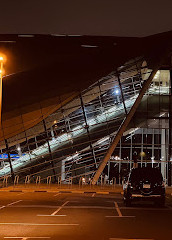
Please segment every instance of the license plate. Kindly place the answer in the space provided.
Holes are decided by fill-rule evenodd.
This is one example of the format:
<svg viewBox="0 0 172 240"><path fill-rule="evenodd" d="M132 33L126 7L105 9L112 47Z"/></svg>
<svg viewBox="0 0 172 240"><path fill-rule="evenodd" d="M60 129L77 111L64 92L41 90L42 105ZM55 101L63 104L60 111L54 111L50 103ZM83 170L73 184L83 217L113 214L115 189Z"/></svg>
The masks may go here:
<svg viewBox="0 0 172 240"><path fill-rule="evenodd" d="M143 184L143 188L148 189L150 188L150 184Z"/></svg>

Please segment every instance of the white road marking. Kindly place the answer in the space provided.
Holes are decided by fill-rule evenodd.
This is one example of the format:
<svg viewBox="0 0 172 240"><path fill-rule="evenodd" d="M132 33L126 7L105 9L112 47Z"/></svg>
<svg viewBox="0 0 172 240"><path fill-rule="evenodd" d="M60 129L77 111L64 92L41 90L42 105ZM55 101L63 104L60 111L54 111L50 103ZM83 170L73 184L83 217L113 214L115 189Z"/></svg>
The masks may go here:
<svg viewBox="0 0 172 240"><path fill-rule="evenodd" d="M120 209L131 210L136 210L151 211L158 211L156 210L161 211L162 210L163 211L170 210L168 208L169 206L164 207L166 208L151 208L137 207L120 207Z"/></svg>
<svg viewBox="0 0 172 240"><path fill-rule="evenodd" d="M61 223L57 224L55 223L49 224L51 223L41 223L43 224L39 223L41 224L37 223L2 223L1 221L0 225L17 225L32 226L77 226L80 224L64 223L65 224Z"/></svg>
<svg viewBox="0 0 172 240"><path fill-rule="evenodd" d="M15 205L12 207L19 208L56 208L59 206L55 205L16 205L15 207Z"/></svg>
<svg viewBox="0 0 172 240"><path fill-rule="evenodd" d="M124 238L126 239L122 238L111 238L108 240L155 240L153 239L134 239L132 238L133 239L128 239Z"/></svg>
<svg viewBox="0 0 172 240"><path fill-rule="evenodd" d="M0 209L2 209L6 207L10 206L22 201L23 200L19 200L8 204L5 206L1 206Z"/></svg>
<svg viewBox="0 0 172 240"><path fill-rule="evenodd" d="M113 202L115 203L116 210L120 218L121 216L122 218L122 214L118 206L117 202Z"/></svg>
<svg viewBox="0 0 172 240"><path fill-rule="evenodd" d="M34 238L35 239L49 239L52 237L4 237L4 239L20 239L25 240Z"/></svg>
<svg viewBox="0 0 172 240"><path fill-rule="evenodd" d="M111 218L119 218L117 217L124 218L132 218L136 216L123 216L121 212L117 203L118 202L114 202L115 204L115 208L118 214L118 216L112 216L114 215L110 216L106 216L104 217Z"/></svg>
<svg viewBox="0 0 172 240"><path fill-rule="evenodd" d="M56 213L57 213L67 204L68 204L69 201L67 201L63 204L61 204L63 205L56 210L56 211L51 214L52 215L56 215Z"/></svg>
<svg viewBox="0 0 172 240"><path fill-rule="evenodd" d="M78 208L85 209L83 208L88 209L114 209L114 207L110 207L98 206L64 206L64 209L71 209L69 208L74 209L80 209ZM57 209L57 207L61 207L62 206L48 205L16 205L15 207L15 205L12 207L19 208L53 208Z"/></svg>
<svg viewBox="0 0 172 240"><path fill-rule="evenodd" d="M114 207L110 207L98 206L65 206L64 209L114 209Z"/></svg>
<svg viewBox="0 0 172 240"><path fill-rule="evenodd" d="M60 195L62 193L58 193L54 195L54 197Z"/></svg>
<svg viewBox="0 0 172 240"><path fill-rule="evenodd" d="M0 209L2 209L6 207L7 206L1 206Z"/></svg>
<svg viewBox="0 0 172 240"><path fill-rule="evenodd" d="M104 216L107 218L120 218L118 217L123 218L134 218L136 216ZM133 240L133 239L132 238L132 240Z"/></svg>
<svg viewBox="0 0 172 240"><path fill-rule="evenodd" d="M172 209L171 207L167 206L164 208L151 208L135 207L120 207L120 209L129 210L134 210L151 211L171 211ZM53 208L57 209L55 208L60 207L62 206L52 205L13 205L14 208L50 208L55 209ZM65 206L64 209L71 209L69 208L73 209L78 208L79 210L79 208L83 209L81 208L90 209L114 209L114 207L95 206ZM1 207L4 208L4 206Z"/></svg>
<svg viewBox="0 0 172 240"><path fill-rule="evenodd" d="M22 201L23 200L20 200L7 204L7 206L10 206Z"/></svg>
<svg viewBox="0 0 172 240"><path fill-rule="evenodd" d="M92 196L93 198L95 195L95 193L93 193Z"/></svg>
<svg viewBox="0 0 172 240"><path fill-rule="evenodd" d="M17 196L25 194L26 193L20 193L18 194L17 195Z"/></svg>
<svg viewBox="0 0 172 240"><path fill-rule="evenodd" d="M64 217L68 215L38 215L36 216L43 217Z"/></svg>

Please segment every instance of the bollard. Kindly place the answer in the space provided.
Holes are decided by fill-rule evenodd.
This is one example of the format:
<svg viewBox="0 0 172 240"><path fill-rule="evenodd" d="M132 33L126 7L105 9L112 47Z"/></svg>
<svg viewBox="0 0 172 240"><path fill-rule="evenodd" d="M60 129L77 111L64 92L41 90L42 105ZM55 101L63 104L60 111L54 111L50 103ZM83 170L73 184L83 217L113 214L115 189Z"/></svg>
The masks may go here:
<svg viewBox="0 0 172 240"><path fill-rule="evenodd" d="M17 185L18 185L19 180L19 176L17 175L16 174L14 181L14 186Z"/></svg>
<svg viewBox="0 0 172 240"><path fill-rule="evenodd" d="M60 185L61 187L61 177L58 177L58 187Z"/></svg>
<svg viewBox="0 0 172 240"><path fill-rule="evenodd" d="M40 185L41 178L42 177L38 176L36 178L36 185Z"/></svg>
<svg viewBox="0 0 172 240"><path fill-rule="evenodd" d="M27 175L25 179L25 185L30 183L30 175Z"/></svg>
<svg viewBox="0 0 172 240"><path fill-rule="evenodd" d="M103 176L101 174L101 186L103 186Z"/></svg>
<svg viewBox="0 0 172 240"><path fill-rule="evenodd" d="M8 181L8 177L10 176L4 176L3 181L3 187L6 186L7 188Z"/></svg>
<svg viewBox="0 0 172 240"><path fill-rule="evenodd" d="M82 183L82 178L80 176L79 181L79 189Z"/></svg>
<svg viewBox="0 0 172 240"><path fill-rule="evenodd" d="M73 178L71 176L69 183L71 188L72 188L72 186Z"/></svg>
<svg viewBox="0 0 172 240"><path fill-rule="evenodd" d="M51 181L51 176L48 176L47 179L47 185L49 185L50 187Z"/></svg>
<svg viewBox="0 0 172 240"><path fill-rule="evenodd" d="M121 185L121 177L119 175L119 185Z"/></svg>

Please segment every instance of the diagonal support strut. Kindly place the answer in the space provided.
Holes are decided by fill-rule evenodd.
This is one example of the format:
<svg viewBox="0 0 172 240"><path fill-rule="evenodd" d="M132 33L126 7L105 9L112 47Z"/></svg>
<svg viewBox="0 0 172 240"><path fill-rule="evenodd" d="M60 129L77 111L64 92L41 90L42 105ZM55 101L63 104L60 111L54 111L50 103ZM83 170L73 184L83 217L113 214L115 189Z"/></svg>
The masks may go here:
<svg viewBox="0 0 172 240"><path fill-rule="evenodd" d="M143 96L148 88L156 73L159 69L162 63L160 60L154 67L150 75L146 81L145 81L139 94L132 107L127 115L123 121L112 143L107 152L96 173L93 178L92 183L94 185L96 184L101 174L110 158L116 147L124 132L130 122L138 107L141 101Z"/></svg>

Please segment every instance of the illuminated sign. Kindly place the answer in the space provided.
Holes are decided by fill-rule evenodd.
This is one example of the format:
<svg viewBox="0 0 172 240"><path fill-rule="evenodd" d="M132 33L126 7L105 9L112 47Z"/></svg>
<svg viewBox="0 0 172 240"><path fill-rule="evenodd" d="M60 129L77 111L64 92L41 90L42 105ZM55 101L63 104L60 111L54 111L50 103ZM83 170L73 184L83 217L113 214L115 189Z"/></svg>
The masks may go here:
<svg viewBox="0 0 172 240"><path fill-rule="evenodd" d="M17 154L10 154L10 158L13 159L17 159L21 157ZM8 159L8 154L0 154L0 159ZM26 154L22 154L22 156L24 155Z"/></svg>

